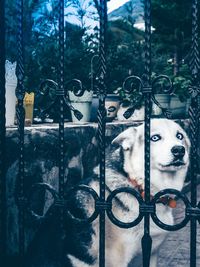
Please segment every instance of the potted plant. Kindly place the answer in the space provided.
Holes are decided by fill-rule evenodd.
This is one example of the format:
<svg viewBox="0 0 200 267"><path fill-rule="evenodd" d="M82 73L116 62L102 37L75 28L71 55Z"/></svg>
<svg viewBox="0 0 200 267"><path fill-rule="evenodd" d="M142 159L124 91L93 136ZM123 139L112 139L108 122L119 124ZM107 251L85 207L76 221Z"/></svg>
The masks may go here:
<svg viewBox="0 0 200 267"><path fill-rule="evenodd" d="M122 121L131 120L143 120L144 118L144 110L143 103L142 99L141 94L138 90L133 90L129 92L125 90L125 84L123 84L123 87L120 87L116 89L115 93L119 95L120 101L120 105L117 115L118 120ZM133 106L134 104L134 110L132 115L128 118L125 117L125 114L131 106Z"/></svg>
<svg viewBox="0 0 200 267"><path fill-rule="evenodd" d="M153 95L152 115L154 117L160 117L164 116L163 112L169 110L170 104L170 95L172 91L172 87L173 89L172 83L169 77L165 75L161 75L157 76L154 72L152 75L152 85L154 94Z"/></svg>
<svg viewBox="0 0 200 267"><path fill-rule="evenodd" d="M72 86L70 90L68 90L68 97L70 102L72 106L71 113L72 117L72 121L77 123L88 122L90 121L91 111L91 107L93 95L93 91L91 90L87 90L82 87L82 82L76 79L73 79L73 80L69 82L67 86L69 86L69 84L72 84ZM82 116L81 118L77 118L77 116L75 116L74 110L79 110L77 111L81 112Z"/></svg>
<svg viewBox="0 0 200 267"><path fill-rule="evenodd" d="M190 102L190 98L188 89L191 84L191 80L190 79L183 76L175 76L173 80L174 94L171 95L170 104L170 109L172 113L172 118L186 118L188 117L188 113Z"/></svg>
<svg viewBox="0 0 200 267"><path fill-rule="evenodd" d="M155 98L163 107L169 109L170 114L172 119L173 118L183 118L187 117L190 103L189 88L191 84L191 78L190 71L187 64L185 64L183 60L180 64L178 72L174 73L173 65L169 66L165 69L165 73L169 75L168 81L170 81L170 86L172 90L165 90L163 86L167 88L167 79L163 80L157 81L155 85L154 92L156 91ZM153 108L157 109L152 111L155 113L153 114L157 115L161 115L161 111L157 106L156 108L154 104ZM153 73L152 77L152 81L156 80L157 79L158 80L155 73ZM168 91L168 94L164 96L164 95L160 94L160 93L165 91L166 92ZM165 84L162 83L165 82Z"/></svg>

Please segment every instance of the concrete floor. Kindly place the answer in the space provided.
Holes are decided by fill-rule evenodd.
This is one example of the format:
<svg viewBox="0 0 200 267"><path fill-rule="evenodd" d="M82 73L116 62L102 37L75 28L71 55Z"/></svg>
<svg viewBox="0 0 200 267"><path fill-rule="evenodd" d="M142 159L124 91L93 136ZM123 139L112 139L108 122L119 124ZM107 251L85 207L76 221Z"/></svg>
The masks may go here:
<svg viewBox="0 0 200 267"><path fill-rule="evenodd" d="M158 265L157 267L190 267L190 221L183 229L169 233L159 252ZM185 211L184 206L182 201L177 201L177 207L174 212L175 222L180 222L184 216ZM200 266L200 224L197 222L197 262L196 267ZM141 257L139 257L129 264L129 267L142 267ZM197 191L198 193L198 201L200 201L200 184ZM190 198L190 194L188 192L186 195Z"/></svg>
<svg viewBox="0 0 200 267"><path fill-rule="evenodd" d="M184 228L175 232L170 232L160 251L159 258L159 262L158 267L189 267L190 265L190 221ZM200 266L200 225L198 222L197 224L197 262L196 266ZM175 219L177 222L179 218L183 218L185 212L183 204L180 200L178 203L177 213L176 211L175 215ZM200 184L197 189L198 199L199 202L200 200ZM190 200L190 194L188 193L187 195Z"/></svg>

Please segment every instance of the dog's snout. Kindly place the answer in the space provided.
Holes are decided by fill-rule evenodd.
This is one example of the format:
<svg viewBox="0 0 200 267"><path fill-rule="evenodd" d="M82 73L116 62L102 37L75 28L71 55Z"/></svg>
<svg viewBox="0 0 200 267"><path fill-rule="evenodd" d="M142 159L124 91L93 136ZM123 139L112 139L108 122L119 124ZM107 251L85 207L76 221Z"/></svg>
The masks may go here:
<svg viewBox="0 0 200 267"><path fill-rule="evenodd" d="M178 146L173 146L171 150L171 151L175 158L179 158L177 159L183 158L183 157L185 154L185 150L184 146L180 146L176 145Z"/></svg>

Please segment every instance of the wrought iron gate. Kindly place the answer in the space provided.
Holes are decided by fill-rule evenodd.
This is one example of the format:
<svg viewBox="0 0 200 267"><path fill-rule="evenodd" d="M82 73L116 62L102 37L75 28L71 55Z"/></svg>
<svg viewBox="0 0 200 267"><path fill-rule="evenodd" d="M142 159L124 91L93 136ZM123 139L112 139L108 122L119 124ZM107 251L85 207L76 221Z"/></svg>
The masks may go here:
<svg viewBox="0 0 200 267"><path fill-rule="evenodd" d="M80 187L76 189L89 192L95 198L96 208L89 220L91 222L99 216L100 220L99 255L99 266L105 267L105 216L106 212L111 221L118 226L122 228L130 228L136 226L144 217L144 235L142 240L143 260L143 266L148 267L150 260L152 241L149 229L150 225L150 216L160 228L170 231L175 231L182 228L190 221L191 227L190 252L191 260L190 267L196 267L196 254L197 244L196 239L197 227L197 223L200 223L200 203L197 203L197 174L198 168L197 155L197 151L199 128L200 108L199 104L200 84L200 69L198 39L198 23L197 19L198 11L198 0L192 0L192 41L190 67L193 80L192 86L188 89L191 95L190 120L190 137L192 145L191 158L191 201L180 192L172 189L167 189L156 194L152 201L150 195L150 124L152 100L155 102L154 93L154 82L151 78L151 0L145 0L145 72L142 79L134 76L128 77L128 79L137 80L141 86L141 96L145 102L145 200L138 198L140 209L140 213L137 219L129 223L122 222L115 218L112 212L112 200L119 192L128 192L136 197L134 191L126 188L120 188L112 192L108 198L105 197L106 172L105 167L105 139L106 117L105 103L106 91L106 40L107 18L107 0L99 0L100 20L100 40L99 57L100 61L97 81L99 102L98 121L100 165L100 192L99 196L91 188L85 187ZM17 111L17 119L18 123L20 155L19 162L19 176L20 183L18 195L19 209L19 251L22 267L25 251L24 243L25 241L25 223L24 218L26 211L26 200L24 196L24 121L25 117L23 105L23 101L25 92L24 84L23 25L23 0L16 0L18 15L17 19L18 27L18 57L17 74L18 82L16 94L18 100ZM4 7L5 1L1 1L0 4L0 106L0 242L1 262L5 262L6 258L6 199L5 162L5 43L4 39L5 33ZM55 203L60 211L60 227L61 231L63 227L63 214L65 206L64 183L64 117L63 113L65 104L64 75L64 0L59 0L59 51L60 55L59 68L59 79L56 94L56 100L59 104L60 109L59 132L59 147L60 155L59 178L59 190L58 194L55 198ZM172 226L162 223L156 214L155 209L156 201L167 192L175 195L182 199L185 205L186 214L182 222ZM129 117L134 110L134 102L133 105L124 116ZM156 79L164 79L171 83L168 77L161 75ZM75 110L75 114L80 118L80 113ZM78 90L77 94L81 95L83 90Z"/></svg>

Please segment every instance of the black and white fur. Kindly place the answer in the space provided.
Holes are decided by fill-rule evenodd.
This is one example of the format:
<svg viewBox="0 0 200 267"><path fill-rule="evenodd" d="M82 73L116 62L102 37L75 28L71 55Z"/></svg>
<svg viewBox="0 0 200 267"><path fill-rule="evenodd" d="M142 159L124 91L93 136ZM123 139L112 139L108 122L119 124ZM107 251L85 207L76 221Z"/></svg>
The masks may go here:
<svg viewBox="0 0 200 267"><path fill-rule="evenodd" d="M167 188L182 189L189 163L189 158L190 142L185 132L179 125L172 121L165 119L154 119L151 123L151 194L154 195L159 191ZM44 227L44 231L48 234L54 232L55 238L55 242L47 253L48 255L48 267L99 267L99 217L91 223L76 223L67 216L65 219L65 226L63 234L59 230L59 217L54 214L54 221L48 227ZM107 155L106 170L106 195L108 196L114 189L122 187L133 187L128 179L136 179L139 185L144 186L144 124L137 127L131 127L120 134L113 140L110 151ZM127 229L123 229L116 226L106 217L106 267L128 267L130 262L141 253L141 239L144 233L144 226L143 222L133 228ZM117 218L125 222L129 222L136 218L139 211L138 202L128 194L120 194L113 202L112 210ZM75 216L83 218L90 216L94 209L94 203L91 199L88 194L79 191L68 203L71 211ZM159 248L168 233L161 229L151 221L151 235L153 239L152 253L150 267L157 267L157 257ZM161 203L157 205L156 212L163 222L169 224L173 224L172 209ZM99 194L98 168L95 168L93 176L80 183L90 186ZM45 242L41 241L35 248L39 251L40 247L50 246L48 238ZM44 260L45 254L42 259L38 258L34 261L40 262ZM37 254L35 250L31 257L33 257ZM38 267L47 265L37 265ZM33 264L28 267L36 266ZM55 254L59 251L59 255Z"/></svg>
<svg viewBox="0 0 200 267"><path fill-rule="evenodd" d="M153 119L151 125L151 194L153 195L159 191L167 188L182 189L189 163L189 156L190 142L185 132L179 125L172 121L164 119ZM107 195L115 189L124 186L130 187L132 186L127 177L136 179L141 186L144 186L144 124L136 128L130 128L123 132L114 139L112 143L118 146L118 148L114 147L107 163L106 176L106 181ZM141 252L141 239L143 235L143 222L130 229L122 229L112 224L107 217L106 224L106 267L127 267L131 260ZM86 252L87 257L84 259L77 254L68 253L67 257L73 267L97 267L99 263L98 260L98 253L99 221L98 218L88 227L91 237L85 236L86 243L84 240L84 233L79 241L82 245L81 250ZM133 220L134 214L137 218L139 208L137 201L127 194L120 194L114 202L112 208L118 218L125 222ZM159 228L151 221L151 235L153 239L153 244L151 262L151 267L157 267L157 254L159 248L166 236L167 232ZM172 225L173 223L172 209L162 203L157 205L157 213L164 223ZM91 211L87 195L79 196L77 198L77 205L84 210L85 215ZM99 182L96 175L93 178L88 180L87 184L99 193Z"/></svg>

